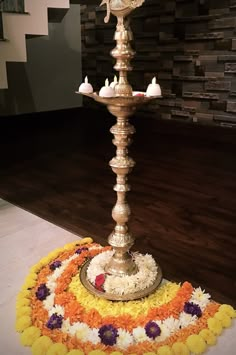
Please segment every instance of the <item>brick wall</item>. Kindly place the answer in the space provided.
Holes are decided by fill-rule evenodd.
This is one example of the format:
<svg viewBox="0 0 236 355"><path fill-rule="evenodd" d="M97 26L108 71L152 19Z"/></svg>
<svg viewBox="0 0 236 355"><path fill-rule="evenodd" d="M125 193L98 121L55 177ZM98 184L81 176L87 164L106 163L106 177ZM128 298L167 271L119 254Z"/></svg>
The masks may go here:
<svg viewBox="0 0 236 355"><path fill-rule="evenodd" d="M145 90L153 76L157 76L163 91L163 98L156 101L142 109L145 114L164 119L182 120L202 124L236 127L236 0L146 0L143 6L135 11L132 16L131 27L134 34L134 42L132 46L136 51L136 57L132 60L133 70L129 75L129 80L134 90ZM113 16L108 24L104 24L105 8L101 8L94 5L81 5L82 29L82 60L83 76L88 75L96 90L103 86L106 76L111 80L115 72L113 68L114 60L110 55L110 50L116 46L113 37L116 20ZM90 101L85 100L85 105L97 105Z"/></svg>

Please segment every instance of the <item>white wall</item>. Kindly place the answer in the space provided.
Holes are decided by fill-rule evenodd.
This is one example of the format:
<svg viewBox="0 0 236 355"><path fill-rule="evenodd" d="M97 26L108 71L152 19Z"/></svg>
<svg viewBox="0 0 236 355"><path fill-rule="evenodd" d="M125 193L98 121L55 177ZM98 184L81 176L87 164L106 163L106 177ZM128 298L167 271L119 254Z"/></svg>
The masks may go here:
<svg viewBox="0 0 236 355"><path fill-rule="evenodd" d="M72 5L66 14L61 23L49 23L49 36L34 37L27 40L27 63L7 63L9 88L6 90L0 90L0 115L18 114L32 112L56 110L81 106L82 102L81 96L74 93L77 89L81 81L81 39L80 16L80 5Z"/></svg>

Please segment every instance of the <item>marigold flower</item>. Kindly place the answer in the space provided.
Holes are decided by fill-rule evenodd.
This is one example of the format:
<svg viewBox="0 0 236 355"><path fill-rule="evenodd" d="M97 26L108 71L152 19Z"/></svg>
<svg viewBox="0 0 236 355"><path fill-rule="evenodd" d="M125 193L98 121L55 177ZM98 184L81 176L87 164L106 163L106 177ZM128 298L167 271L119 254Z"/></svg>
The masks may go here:
<svg viewBox="0 0 236 355"><path fill-rule="evenodd" d="M31 293L31 291L29 290L23 290L19 292L16 298L17 301L22 300L20 299L26 298L26 299L30 297Z"/></svg>
<svg viewBox="0 0 236 355"><path fill-rule="evenodd" d="M16 322L15 327L17 332L22 332L32 324L31 321L31 317L27 315L26 315L24 316L23 316L16 320Z"/></svg>
<svg viewBox="0 0 236 355"><path fill-rule="evenodd" d="M66 354L69 355L84 355L84 352L82 350L76 349L74 349L70 351Z"/></svg>
<svg viewBox="0 0 236 355"><path fill-rule="evenodd" d="M182 342L175 342L172 347L172 352L173 350L174 355L189 355L190 353L188 347Z"/></svg>
<svg viewBox="0 0 236 355"><path fill-rule="evenodd" d="M218 319L221 323L224 328L227 328L231 326L232 322L231 318L227 314L222 311L218 311L214 316L214 318Z"/></svg>
<svg viewBox="0 0 236 355"><path fill-rule="evenodd" d="M162 346L157 350L157 354L160 355L174 355L174 354L172 350L169 346L165 345L163 346Z"/></svg>
<svg viewBox="0 0 236 355"><path fill-rule="evenodd" d="M93 243L93 239L90 237L86 237L78 241L78 244L82 245L86 244L90 244Z"/></svg>
<svg viewBox="0 0 236 355"><path fill-rule="evenodd" d="M60 343L55 343L51 345L48 349L46 353L46 355L66 355L67 353L67 348L64 344Z"/></svg>
<svg viewBox="0 0 236 355"><path fill-rule="evenodd" d="M23 298L19 299L16 303L16 309L18 309L22 307L22 306L26 306L30 305L30 299L28 298Z"/></svg>
<svg viewBox="0 0 236 355"><path fill-rule="evenodd" d="M106 353L104 351L100 350L93 350L91 351L90 351L88 355L106 355Z"/></svg>
<svg viewBox="0 0 236 355"><path fill-rule="evenodd" d="M16 316L17 318L21 318L23 316L30 316L32 311L31 310L30 306L23 306L19 308L16 311Z"/></svg>
<svg viewBox="0 0 236 355"><path fill-rule="evenodd" d="M206 341L207 345L215 345L217 340L216 341L216 336L208 329L202 329L199 334L202 338Z"/></svg>
<svg viewBox="0 0 236 355"><path fill-rule="evenodd" d="M225 304L223 304L219 307L219 311L221 311L225 313L232 318L235 318L236 316L236 312L232 306Z"/></svg>
<svg viewBox="0 0 236 355"><path fill-rule="evenodd" d="M195 354L202 354L206 349L206 343L203 338L198 335L194 334L188 337L186 341L186 344L190 351L194 353Z"/></svg>
<svg viewBox="0 0 236 355"><path fill-rule="evenodd" d="M20 337L20 341L23 346L31 346L34 342L34 341L40 337L41 333L40 329L34 326L32 326L27 328L26 328L23 332Z"/></svg>
<svg viewBox="0 0 236 355"><path fill-rule="evenodd" d="M212 317L207 320L208 327L210 330L211 331L216 335L220 335L222 331L222 327L221 322L217 319Z"/></svg>
<svg viewBox="0 0 236 355"><path fill-rule="evenodd" d="M32 355L45 355L47 351L47 350L53 343L51 339L47 336L42 336L38 338L34 341L34 342L31 349L32 353Z"/></svg>

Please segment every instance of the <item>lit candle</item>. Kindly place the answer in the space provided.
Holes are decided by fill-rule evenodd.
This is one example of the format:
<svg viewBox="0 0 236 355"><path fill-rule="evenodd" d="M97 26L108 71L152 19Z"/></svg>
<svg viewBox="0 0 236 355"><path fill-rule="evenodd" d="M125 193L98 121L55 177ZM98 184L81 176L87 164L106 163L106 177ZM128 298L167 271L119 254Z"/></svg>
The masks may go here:
<svg viewBox="0 0 236 355"><path fill-rule="evenodd" d="M152 83L148 85L148 87L146 91L146 96L161 96L161 90L160 85L156 83L156 78L155 76L152 80Z"/></svg>
<svg viewBox="0 0 236 355"><path fill-rule="evenodd" d="M87 94L93 93L93 89L92 85L88 82L88 77L86 76L84 81L85 82L81 84L78 91L82 93Z"/></svg>
<svg viewBox="0 0 236 355"><path fill-rule="evenodd" d="M118 84L118 80L116 75L115 74L113 81L110 85L110 87L114 89L117 84Z"/></svg>
<svg viewBox="0 0 236 355"><path fill-rule="evenodd" d="M107 78L105 81L105 86L102 87L99 92L99 96L104 97L111 97L115 96L115 92L113 88L109 86L109 82Z"/></svg>

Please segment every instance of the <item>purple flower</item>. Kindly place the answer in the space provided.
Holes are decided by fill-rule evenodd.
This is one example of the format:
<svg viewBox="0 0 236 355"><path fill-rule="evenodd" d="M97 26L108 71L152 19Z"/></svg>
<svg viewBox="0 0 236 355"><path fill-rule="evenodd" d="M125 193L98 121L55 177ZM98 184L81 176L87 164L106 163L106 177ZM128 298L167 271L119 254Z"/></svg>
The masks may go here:
<svg viewBox="0 0 236 355"><path fill-rule="evenodd" d="M46 299L50 294L50 290L47 288L46 284L41 284L38 288L35 294L38 300L42 301Z"/></svg>
<svg viewBox="0 0 236 355"><path fill-rule="evenodd" d="M54 329L61 328L63 319L63 316L59 315L56 314L58 313L54 313L49 319L47 323L46 324L47 327L52 330Z"/></svg>
<svg viewBox="0 0 236 355"><path fill-rule="evenodd" d="M195 304L192 302L186 302L184 306L184 312L188 314L191 314L192 316L196 315L198 318L202 316L202 312L200 307L196 304Z"/></svg>
<svg viewBox="0 0 236 355"><path fill-rule="evenodd" d="M157 323L153 321L149 321L145 326L145 329L146 335L150 338L154 339L161 334L161 330Z"/></svg>
<svg viewBox="0 0 236 355"><path fill-rule="evenodd" d="M101 339L101 341L103 344L112 346L112 345L116 344L116 339L118 336L118 330L115 328L110 324L109 325L105 325L100 328L98 332L98 334Z"/></svg>
<svg viewBox="0 0 236 355"><path fill-rule="evenodd" d="M89 249L86 247L82 247L78 249L74 252L77 254L81 254L83 251L87 251Z"/></svg>
<svg viewBox="0 0 236 355"><path fill-rule="evenodd" d="M49 267L50 267L50 269L54 271L55 269L60 267L62 263L60 262L62 261L57 260L55 261L52 263L51 263Z"/></svg>

